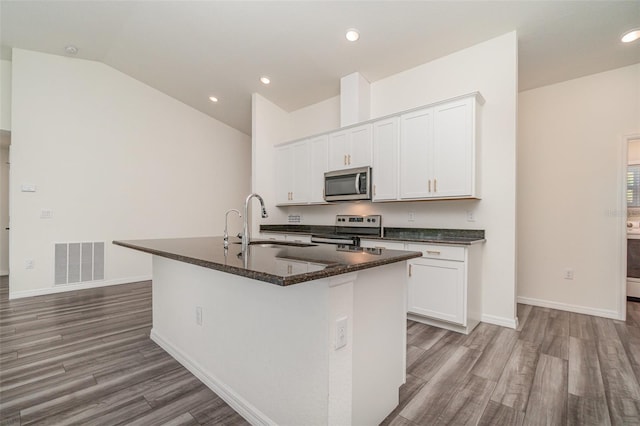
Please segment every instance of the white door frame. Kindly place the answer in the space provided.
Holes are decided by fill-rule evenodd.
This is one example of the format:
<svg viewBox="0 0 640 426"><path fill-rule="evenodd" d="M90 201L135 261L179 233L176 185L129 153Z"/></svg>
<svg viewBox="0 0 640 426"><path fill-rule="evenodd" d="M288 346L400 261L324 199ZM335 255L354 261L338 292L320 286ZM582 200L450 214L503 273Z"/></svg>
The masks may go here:
<svg viewBox="0 0 640 426"><path fill-rule="evenodd" d="M619 200L620 204L618 209L619 215L619 256L620 260L619 298L619 319L624 321L626 317L627 285L627 233L626 229L627 215L626 186L628 159L628 147L631 140L640 139L640 133L623 136L621 141L622 149L621 162L619 177Z"/></svg>

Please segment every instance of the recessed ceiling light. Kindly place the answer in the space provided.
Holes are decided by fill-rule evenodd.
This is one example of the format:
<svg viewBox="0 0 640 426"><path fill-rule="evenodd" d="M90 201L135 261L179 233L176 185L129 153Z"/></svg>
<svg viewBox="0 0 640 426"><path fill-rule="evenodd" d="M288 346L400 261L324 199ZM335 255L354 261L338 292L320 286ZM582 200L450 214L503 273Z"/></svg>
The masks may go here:
<svg viewBox="0 0 640 426"><path fill-rule="evenodd" d="M640 28L636 28L631 30L627 32L621 37L621 41L625 43L629 43L634 41L640 39Z"/></svg>
<svg viewBox="0 0 640 426"><path fill-rule="evenodd" d="M354 42L358 40L360 36L359 32L355 29L348 29L345 36L348 41Z"/></svg>
<svg viewBox="0 0 640 426"><path fill-rule="evenodd" d="M78 53L78 49L76 46L72 45L69 45L65 46L65 51L66 53L71 55L75 55Z"/></svg>
<svg viewBox="0 0 640 426"><path fill-rule="evenodd" d="M215 103L218 102L218 98L214 96L210 96L209 99L210 101Z"/></svg>
<svg viewBox="0 0 640 426"><path fill-rule="evenodd" d="M271 84L270 83L270 79L266 76L262 76L261 78L260 76L260 81L265 85Z"/></svg>

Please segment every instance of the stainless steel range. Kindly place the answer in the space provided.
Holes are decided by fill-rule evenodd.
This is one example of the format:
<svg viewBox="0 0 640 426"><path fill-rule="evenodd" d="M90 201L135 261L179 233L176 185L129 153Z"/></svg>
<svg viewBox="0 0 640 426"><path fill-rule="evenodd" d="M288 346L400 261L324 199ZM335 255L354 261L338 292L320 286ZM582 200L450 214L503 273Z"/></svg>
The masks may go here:
<svg viewBox="0 0 640 426"><path fill-rule="evenodd" d="M369 215L365 216L351 215L337 215L335 222L335 232L331 234L319 234L311 236L311 242L316 243L323 243L341 245L352 247L359 247L361 237L380 237L382 233L382 220L380 215Z"/></svg>

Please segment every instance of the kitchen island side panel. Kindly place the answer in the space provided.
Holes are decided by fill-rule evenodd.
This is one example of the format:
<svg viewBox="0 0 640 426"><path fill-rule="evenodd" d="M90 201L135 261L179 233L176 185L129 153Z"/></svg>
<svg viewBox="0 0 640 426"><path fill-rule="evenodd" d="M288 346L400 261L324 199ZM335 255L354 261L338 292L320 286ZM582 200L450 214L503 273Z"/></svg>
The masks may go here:
<svg viewBox="0 0 640 426"><path fill-rule="evenodd" d="M286 424L327 424L328 420L329 334L328 319L329 289L324 280L312 281L289 287L282 287L153 255L153 334L172 347L179 350L189 363L198 367L208 378L229 391L236 401L232 406L238 410L238 402L267 423ZM197 324L196 307L202 308L202 325Z"/></svg>

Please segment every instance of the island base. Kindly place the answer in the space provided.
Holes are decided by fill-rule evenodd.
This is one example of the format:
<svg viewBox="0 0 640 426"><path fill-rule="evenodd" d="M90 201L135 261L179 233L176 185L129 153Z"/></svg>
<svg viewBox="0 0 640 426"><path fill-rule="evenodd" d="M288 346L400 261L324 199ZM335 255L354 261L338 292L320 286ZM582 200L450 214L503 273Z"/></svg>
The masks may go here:
<svg viewBox="0 0 640 426"><path fill-rule="evenodd" d="M406 360L406 289L404 285L405 261L284 287L153 255L153 320L152 339L162 347L252 424L288 424L321 425L378 424L398 405L399 387L405 382Z"/></svg>

